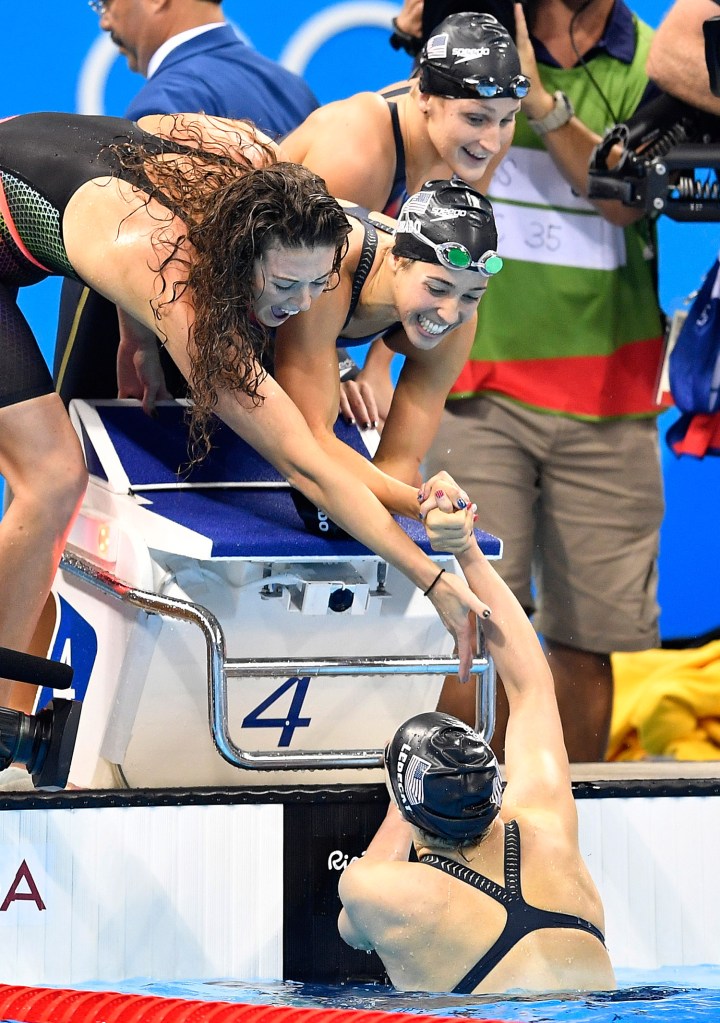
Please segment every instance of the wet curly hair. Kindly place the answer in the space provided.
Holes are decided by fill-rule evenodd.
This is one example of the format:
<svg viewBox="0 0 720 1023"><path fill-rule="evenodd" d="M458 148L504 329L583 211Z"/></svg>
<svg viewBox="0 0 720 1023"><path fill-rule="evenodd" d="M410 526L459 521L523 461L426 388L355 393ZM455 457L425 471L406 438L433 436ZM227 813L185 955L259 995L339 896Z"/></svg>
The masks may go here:
<svg viewBox="0 0 720 1023"><path fill-rule="evenodd" d="M160 288L152 303L158 322L163 308L189 291L195 316L190 332L192 370L189 379L191 465L210 452L214 409L221 389L243 393L256 405L261 403L260 387L266 375L263 364L270 342L270 332L253 317L255 264L273 245L294 248L333 247L334 256L328 288L336 286L351 227L339 203L329 195L324 180L301 165L276 161L274 149L256 139L243 148L261 152L265 165L257 169L241 147L233 147L232 155L219 144L203 149L200 134L185 124L159 152L157 139L144 143L127 142L111 147L133 184L175 214L186 225L186 233L169 238L166 227L158 227L156 248L165 252L156 268ZM182 267L184 279L169 286L164 275L171 263Z"/></svg>

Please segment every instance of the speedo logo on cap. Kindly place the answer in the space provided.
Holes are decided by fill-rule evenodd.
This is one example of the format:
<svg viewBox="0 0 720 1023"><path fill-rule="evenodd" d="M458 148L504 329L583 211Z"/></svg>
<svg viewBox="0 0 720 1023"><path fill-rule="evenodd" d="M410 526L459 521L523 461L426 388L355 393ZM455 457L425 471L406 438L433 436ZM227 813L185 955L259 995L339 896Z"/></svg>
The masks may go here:
<svg viewBox="0 0 720 1023"><path fill-rule="evenodd" d="M458 219L467 216L467 211L454 207L441 207L432 205L429 211L431 219L438 221L446 221Z"/></svg>
<svg viewBox="0 0 720 1023"><path fill-rule="evenodd" d="M466 63L479 58L490 56L491 50L487 47L471 48L469 47L453 48L451 52L453 57L458 58L454 63L458 64Z"/></svg>
<svg viewBox="0 0 720 1023"><path fill-rule="evenodd" d="M403 804L407 806L414 806L422 804L424 797L424 790L423 779L431 764L411 752L411 747L404 742L398 755L396 773L397 787Z"/></svg>

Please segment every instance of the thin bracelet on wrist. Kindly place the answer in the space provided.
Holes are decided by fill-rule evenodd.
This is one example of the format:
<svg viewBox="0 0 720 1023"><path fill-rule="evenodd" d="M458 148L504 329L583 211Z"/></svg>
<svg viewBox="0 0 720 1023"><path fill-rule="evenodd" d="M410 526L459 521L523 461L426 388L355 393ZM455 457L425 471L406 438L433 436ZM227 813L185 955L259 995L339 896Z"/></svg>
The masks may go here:
<svg viewBox="0 0 720 1023"><path fill-rule="evenodd" d="M445 568L441 568L436 576L429 586L424 592L424 596L429 596L429 595L445 571Z"/></svg>

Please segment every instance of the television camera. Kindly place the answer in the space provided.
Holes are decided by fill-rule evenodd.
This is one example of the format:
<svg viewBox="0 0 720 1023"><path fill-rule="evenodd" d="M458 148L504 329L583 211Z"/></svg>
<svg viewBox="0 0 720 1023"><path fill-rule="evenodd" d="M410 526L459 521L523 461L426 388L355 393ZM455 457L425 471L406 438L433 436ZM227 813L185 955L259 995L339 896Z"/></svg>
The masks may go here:
<svg viewBox="0 0 720 1023"><path fill-rule="evenodd" d="M63 789L67 782L80 719L81 702L73 700L54 697L43 710L36 714L27 714L0 706L0 772L17 763L26 766L35 787L45 789ZM68 690L72 684L73 669L68 665L0 647L0 677L10 679L35 686L46 686L56 690Z"/></svg>
<svg viewBox="0 0 720 1023"><path fill-rule="evenodd" d="M628 122L612 127L594 151L589 168L589 198L619 200L625 205L639 208L651 216L665 215L677 221L720 221L720 183L717 176L720 165L720 118L691 106L666 93L643 105ZM720 16L704 22L706 60L713 94L720 97Z"/></svg>

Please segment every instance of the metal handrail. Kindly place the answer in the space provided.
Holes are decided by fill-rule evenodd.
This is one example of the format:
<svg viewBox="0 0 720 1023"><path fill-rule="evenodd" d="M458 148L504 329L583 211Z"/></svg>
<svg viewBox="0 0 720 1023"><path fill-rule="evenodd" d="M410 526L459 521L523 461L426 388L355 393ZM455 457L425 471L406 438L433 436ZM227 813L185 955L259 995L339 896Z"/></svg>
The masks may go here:
<svg viewBox="0 0 720 1023"><path fill-rule="evenodd" d="M240 660L227 658L224 632L217 617L202 605L135 588L76 554L65 550L60 563L60 568L106 594L149 613L192 623L198 626L205 637L208 679L208 712L211 735L219 754L234 767L255 770L277 770L375 768L383 766L383 751L376 749L275 751L253 752L240 749L229 735L227 687L227 678L266 677L279 674L320 676L398 674L449 674L458 672L459 659L446 657L316 658L294 659L253 658ZM495 686L494 664L486 651L484 635L478 620L478 654L471 668L471 673L482 676L478 688L478 709L482 730L487 739L491 738L494 724Z"/></svg>

